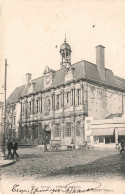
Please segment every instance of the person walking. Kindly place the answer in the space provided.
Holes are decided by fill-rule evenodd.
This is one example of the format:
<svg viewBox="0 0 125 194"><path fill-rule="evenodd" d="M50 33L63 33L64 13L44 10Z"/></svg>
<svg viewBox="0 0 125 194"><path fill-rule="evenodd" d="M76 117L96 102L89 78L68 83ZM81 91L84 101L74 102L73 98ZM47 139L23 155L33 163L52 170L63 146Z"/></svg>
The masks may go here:
<svg viewBox="0 0 125 194"><path fill-rule="evenodd" d="M47 137L46 137L43 142L44 146L44 152L48 151L47 146Z"/></svg>
<svg viewBox="0 0 125 194"><path fill-rule="evenodd" d="M18 143L14 140L16 139L13 139L13 159L15 154L16 155L18 159L19 156L16 151L18 147Z"/></svg>
<svg viewBox="0 0 125 194"><path fill-rule="evenodd" d="M11 151L13 147L13 144L11 140L9 138L8 140L7 145L8 154L7 155L7 159L8 159L10 155L12 159L13 157L12 152Z"/></svg>
<svg viewBox="0 0 125 194"><path fill-rule="evenodd" d="M121 148L120 152L121 154L123 150L124 152L125 143L123 139L121 142Z"/></svg>

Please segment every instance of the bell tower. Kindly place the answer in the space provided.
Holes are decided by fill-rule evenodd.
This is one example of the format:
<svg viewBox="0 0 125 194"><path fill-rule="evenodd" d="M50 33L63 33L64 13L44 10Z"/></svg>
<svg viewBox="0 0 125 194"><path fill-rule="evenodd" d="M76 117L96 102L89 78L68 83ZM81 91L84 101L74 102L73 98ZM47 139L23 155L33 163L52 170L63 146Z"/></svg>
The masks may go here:
<svg viewBox="0 0 125 194"><path fill-rule="evenodd" d="M60 49L59 53L60 52L61 61L60 66L62 68L67 67L71 65L71 51L72 53L70 45L69 45L66 40L66 36L65 34L65 39L63 44L61 45Z"/></svg>

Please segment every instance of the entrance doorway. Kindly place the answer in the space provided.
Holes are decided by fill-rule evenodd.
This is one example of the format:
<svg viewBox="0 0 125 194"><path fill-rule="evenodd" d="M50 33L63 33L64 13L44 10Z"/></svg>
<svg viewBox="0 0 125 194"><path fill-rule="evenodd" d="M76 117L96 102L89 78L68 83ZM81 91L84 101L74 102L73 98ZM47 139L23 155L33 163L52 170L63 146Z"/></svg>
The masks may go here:
<svg viewBox="0 0 125 194"><path fill-rule="evenodd" d="M47 144L50 144L51 136L51 131L45 131L46 141Z"/></svg>

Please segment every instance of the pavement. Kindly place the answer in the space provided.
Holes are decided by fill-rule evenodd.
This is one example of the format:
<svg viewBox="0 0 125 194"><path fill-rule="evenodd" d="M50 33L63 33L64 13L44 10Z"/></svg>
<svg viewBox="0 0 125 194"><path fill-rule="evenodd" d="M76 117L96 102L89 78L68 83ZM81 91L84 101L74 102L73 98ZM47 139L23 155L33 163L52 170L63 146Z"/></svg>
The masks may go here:
<svg viewBox="0 0 125 194"><path fill-rule="evenodd" d="M1 159L0 162L0 167L5 167L13 164L17 161L16 160L6 159Z"/></svg>
<svg viewBox="0 0 125 194"><path fill-rule="evenodd" d="M83 181L85 183L87 180L89 185L93 182L98 182L101 184L101 188L107 189L111 189L115 190L114 188L117 187L116 194L122 194L121 189L122 187L125 192L125 154L120 154L118 149L87 149L85 148L76 150L66 151L57 151L59 152L52 151L44 152L42 148L35 148L19 148L17 151L19 155L19 159L12 165L1 169L1 178L2 184L4 189L6 189L6 181L10 185L9 194L11 193L12 187L15 183L20 185L22 188L27 189L27 187L32 187L34 184L35 186L39 183L40 189L42 183L50 185L50 183L55 184L63 184L65 181L65 184L73 182L79 182ZM107 190L104 190L104 194Z"/></svg>
<svg viewBox="0 0 125 194"><path fill-rule="evenodd" d="M94 173L102 175L114 174L118 174L122 176L125 174L125 159L124 155L119 153L119 151L115 149L110 150L98 149L100 150L94 149L83 149L68 151L62 151L54 152L56 151L43 152L43 148L19 148L18 150L19 158L16 163L12 165L2 169L2 173L4 177L4 175L14 177L12 176L25 177L23 176L31 177L44 178L42 177L55 176L71 175L76 174L76 175L87 174L94 174Z"/></svg>

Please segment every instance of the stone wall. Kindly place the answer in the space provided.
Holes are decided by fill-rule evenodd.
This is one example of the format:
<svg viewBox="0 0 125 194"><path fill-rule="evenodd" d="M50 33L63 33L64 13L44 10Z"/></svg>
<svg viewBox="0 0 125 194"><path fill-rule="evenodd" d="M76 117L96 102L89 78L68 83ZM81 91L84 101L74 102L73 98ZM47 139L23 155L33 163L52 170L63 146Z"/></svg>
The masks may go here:
<svg viewBox="0 0 125 194"><path fill-rule="evenodd" d="M95 120L96 119L103 119L110 115L111 114L119 113L123 113L123 104L122 93L117 91L115 91L101 87L96 86L91 84L88 84L88 116L93 116Z"/></svg>

